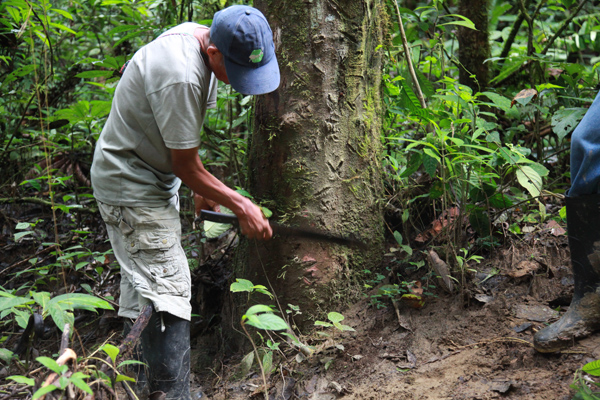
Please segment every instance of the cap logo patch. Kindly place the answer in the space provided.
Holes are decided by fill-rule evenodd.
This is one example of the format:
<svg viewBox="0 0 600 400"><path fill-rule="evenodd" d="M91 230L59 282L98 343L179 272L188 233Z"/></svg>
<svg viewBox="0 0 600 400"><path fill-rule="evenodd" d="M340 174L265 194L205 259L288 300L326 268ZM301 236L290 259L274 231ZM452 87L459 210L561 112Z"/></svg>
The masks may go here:
<svg viewBox="0 0 600 400"><path fill-rule="evenodd" d="M262 61L263 57L264 54L263 49L257 49L253 50L249 57L251 62L256 63L258 63Z"/></svg>

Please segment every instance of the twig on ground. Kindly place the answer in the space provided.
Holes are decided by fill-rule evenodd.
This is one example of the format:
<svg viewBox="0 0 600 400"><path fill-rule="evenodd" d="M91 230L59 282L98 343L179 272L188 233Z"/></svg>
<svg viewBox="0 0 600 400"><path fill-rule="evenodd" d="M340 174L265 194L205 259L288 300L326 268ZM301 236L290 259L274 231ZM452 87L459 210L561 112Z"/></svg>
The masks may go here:
<svg viewBox="0 0 600 400"><path fill-rule="evenodd" d="M68 323L64 325L64 329L61 337L61 341L59 354L62 355L68 349L70 342L70 335L71 327Z"/></svg>

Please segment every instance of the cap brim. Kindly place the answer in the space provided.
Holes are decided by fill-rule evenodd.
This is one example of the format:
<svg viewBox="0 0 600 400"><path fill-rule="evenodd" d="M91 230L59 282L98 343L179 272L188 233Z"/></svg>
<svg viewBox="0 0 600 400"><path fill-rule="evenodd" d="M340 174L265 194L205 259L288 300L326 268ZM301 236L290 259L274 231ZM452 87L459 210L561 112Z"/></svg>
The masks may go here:
<svg viewBox="0 0 600 400"><path fill-rule="evenodd" d="M258 68L247 68L230 61L226 57L224 61L228 79L232 87L237 91L245 95L259 95L272 92L278 88L280 83L280 72L276 57L274 55L271 60L266 64Z"/></svg>

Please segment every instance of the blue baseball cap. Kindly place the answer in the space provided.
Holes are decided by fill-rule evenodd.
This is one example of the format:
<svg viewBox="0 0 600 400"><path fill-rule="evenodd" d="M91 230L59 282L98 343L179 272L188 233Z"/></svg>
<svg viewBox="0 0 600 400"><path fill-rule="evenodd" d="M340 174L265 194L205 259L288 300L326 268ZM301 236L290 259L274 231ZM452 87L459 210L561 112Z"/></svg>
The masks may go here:
<svg viewBox="0 0 600 400"><path fill-rule="evenodd" d="M269 93L278 88L280 81L280 73L275 53L272 31L265 17L258 9L247 6L235 5L215 13L210 30L210 37L212 41L223 55L226 72L230 83L235 90L243 94L254 95Z"/></svg>

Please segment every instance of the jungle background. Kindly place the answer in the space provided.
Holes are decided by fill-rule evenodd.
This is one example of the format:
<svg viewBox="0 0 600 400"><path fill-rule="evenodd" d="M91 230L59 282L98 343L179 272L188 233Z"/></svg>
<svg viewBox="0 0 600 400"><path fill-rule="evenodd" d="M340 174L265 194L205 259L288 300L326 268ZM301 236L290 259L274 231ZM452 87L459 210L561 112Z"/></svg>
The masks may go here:
<svg viewBox="0 0 600 400"><path fill-rule="evenodd" d="M189 190L181 188L183 239L194 281L192 328L194 385L206 398L417 399L592 399L600 341L594 336L559 354L541 355L531 348L532 333L555 320L568 307L572 290L563 198L569 186L569 138L598 92L600 55L598 2L585 0L451 1L255 1L273 24L284 83L278 96L246 97L221 84L217 108L206 113L200 158L213 174L273 212L274 218L294 224L307 212L319 212L315 225L350 232L369 243L368 251L304 242L255 244L243 240L231 227L195 222ZM94 146L105 122L122 67L135 51L175 24L189 20L210 25L213 13L229 5L253 3L222 0L107 0L71 1L5 0L0 4L0 327L0 398L127 398L132 355L122 344L122 322L117 317L119 272L90 188L89 172ZM326 131L310 131L301 120L323 124L332 132L356 116L361 138L337 138L322 146L346 146L364 162L316 160L310 172L349 186L315 206L305 190L286 191L287 180L278 181L278 172L299 175L312 160L295 160L296 170L269 168L272 160L319 154L314 148L286 145L297 137L283 132L306 132L317 139ZM357 92L335 90L318 81L322 97L308 84L316 82L295 59L356 84ZM323 24L334 21L341 50L332 52L325 71L325 51L302 52L297 42L324 43L332 32ZM337 214L331 203L366 205L353 216ZM343 118L313 116L310 106L344 114ZM281 263L262 274L255 272L279 256ZM293 279L305 285L292 286L286 271L302 271ZM313 280L327 280L327 291L310 286ZM366 27L359 37L349 28ZM311 26L310 36L301 36L304 26ZM241 266L254 263L251 276ZM315 277L317 268L330 273ZM352 59L352 50L366 57Z"/></svg>

